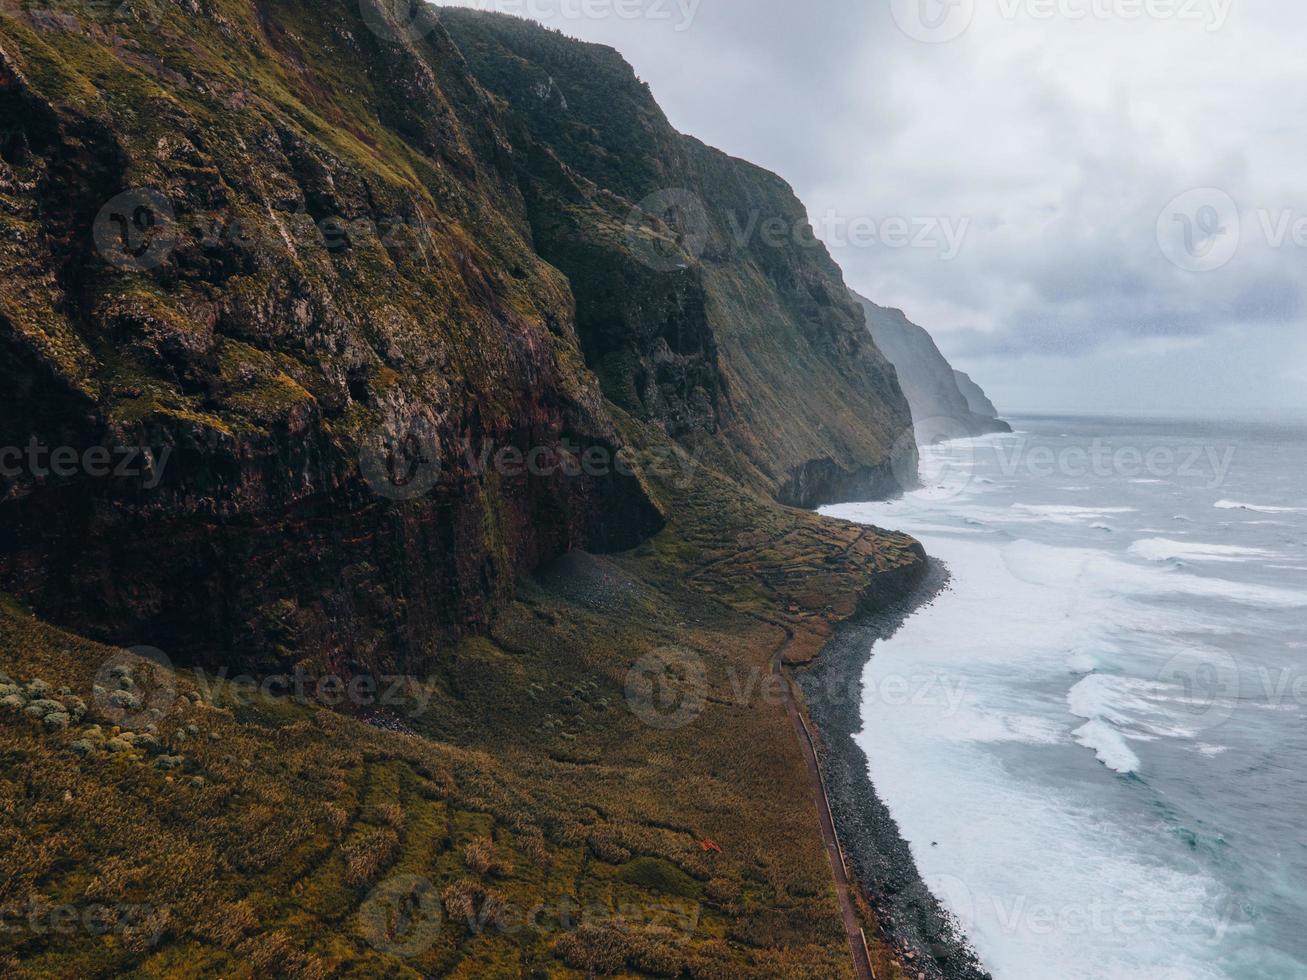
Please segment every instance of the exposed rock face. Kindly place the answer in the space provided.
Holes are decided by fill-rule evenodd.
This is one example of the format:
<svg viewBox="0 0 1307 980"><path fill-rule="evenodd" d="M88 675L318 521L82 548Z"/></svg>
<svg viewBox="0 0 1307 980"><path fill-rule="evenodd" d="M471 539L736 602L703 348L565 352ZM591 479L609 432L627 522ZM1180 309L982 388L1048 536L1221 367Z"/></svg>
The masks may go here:
<svg viewBox="0 0 1307 980"><path fill-rule="evenodd" d="M627 63L609 47L577 43L537 25L503 16L447 7L441 15L479 80L511 107L518 125L511 130L536 245L542 255L568 275L575 295L580 340L608 398L637 417L658 422L688 448L738 479L799 506L886 494L901 489L899 475L916 472L909 410L890 367L866 336L858 306L850 299L839 269L814 236L802 205L782 179L676 132Z"/></svg>
<svg viewBox="0 0 1307 980"><path fill-rule="evenodd" d="M598 384L584 367L567 280L535 254L499 111L470 77L449 37L432 22L417 41L387 42L364 21L389 15L360 4L216 3L195 7L185 35L132 21L0 19L0 117L5 123L0 219L0 447L73 447L80 461L61 477L25 460L5 473L0 540L0 586L21 594L48 618L118 642L152 642L179 658L264 663L290 655L341 671L348 662L421 670L443 637L479 627L519 575L572 548L629 548L662 524L630 470L572 476L498 472L480 462L483 451L543 449L551 460L564 443L613 453L619 444ZM93 447L151 447L154 461L140 477L89 475L81 454Z"/></svg>
<svg viewBox="0 0 1307 980"><path fill-rule="evenodd" d="M639 476L613 460L620 445L611 404L663 426L704 463L797 505L894 490L913 460L907 404L824 248L730 233L770 217L806 228L803 210L781 179L677 135L618 56L508 19L447 16L476 71L429 7L400 24L393 3L200 0L182 17L101 16L90 6L57 16L6 6L0 33L0 448L38 447L45 455L0 460L0 588L20 594L45 617L99 639L156 644L182 660L269 666L292 659L341 672L382 667L420 672L446 638L481 628L520 575L575 547L598 551L631 547L664 525ZM634 203L663 188L689 188L707 215L684 241L652 211L627 227ZM119 447L151 450L105 476L92 447L122 463ZM590 448L609 462L577 472L556 465ZM51 470L50 450L69 446L77 462ZM535 450L544 472L528 473L520 461Z"/></svg>
<svg viewBox="0 0 1307 980"><path fill-rule="evenodd" d="M972 413L983 417L998 418L999 414L997 409L980 386L967 373L955 370L954 375L959 389L962 393Z"/></svg>
<svg viewBox="0 0 1307 980"><path fill-rule="evenodd" d="M882 307L853 292L865 312L868 327L877 345L897 371L899 381L910 404L919 439L951 438L968 435L1011 431L1007 423L997 418L997 412L980 389L964 375L954 371L926 330L910 321L901 310ZM959 379L966 379L970 394L962 389Z"/></svg>

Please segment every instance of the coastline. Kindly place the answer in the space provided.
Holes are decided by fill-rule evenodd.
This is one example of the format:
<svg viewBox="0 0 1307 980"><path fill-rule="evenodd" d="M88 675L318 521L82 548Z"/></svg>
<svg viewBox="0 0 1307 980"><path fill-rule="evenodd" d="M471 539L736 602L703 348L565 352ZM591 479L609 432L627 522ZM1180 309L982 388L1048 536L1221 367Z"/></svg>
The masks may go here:
<svg viewBox="0 0 1307 980"><path fill-rule="evenodd" d="M914 584L896 596L884 589L875 609L865 602L859 613L838 627L817 658L792 674L806 700L804 709L813 727L824 780L837 831L854 879L889 942L899 951L904 969L936 980L990 980L966 938L962 935L923 880L894 819L871 782L866 755L852 737L861 730L862 676L876 644L893 636L910 615L932 604L948 587L949 573L941 561L928 557L927 567Z"/></svg>

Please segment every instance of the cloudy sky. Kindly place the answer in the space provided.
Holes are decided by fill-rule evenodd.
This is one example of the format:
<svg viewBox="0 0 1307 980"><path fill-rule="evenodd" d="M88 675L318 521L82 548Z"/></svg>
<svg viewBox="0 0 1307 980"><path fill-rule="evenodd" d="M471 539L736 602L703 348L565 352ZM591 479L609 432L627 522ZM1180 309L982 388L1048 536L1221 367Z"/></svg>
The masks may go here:
<svg viewBox="0 0 1307 980"><path fill-rule="evenodd" d="M1307 34L1307 6L1284 0L457 0L459 5L523 14L578 37L614 45L630 60L679 130L781 173L794 187L854 288L927 326L956 365L972 372L1005 411L1307 416L1307 148L1307 64L1300 49Z"/></svg>

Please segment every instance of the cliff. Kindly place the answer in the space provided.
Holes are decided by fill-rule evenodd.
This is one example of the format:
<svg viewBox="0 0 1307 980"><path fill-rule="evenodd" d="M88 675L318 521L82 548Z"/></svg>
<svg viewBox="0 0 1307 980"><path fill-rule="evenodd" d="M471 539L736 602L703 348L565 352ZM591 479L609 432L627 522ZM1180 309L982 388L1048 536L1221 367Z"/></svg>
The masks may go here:
<svg viewBox="0 0 1307 980"><path fill-rule="evenodd" d="M958 387L965 399L970 410L973 414L988 418L998 418L998 410L980 386L967 373L955 370L954 375Z"/></svg>
<svg viewBox="0 0 1307 980"><path fill-rule="evenodd" d="M902 311L882 307L853 292L865 312L867 325L878 347L895 367L900 383L909 403L919 439L926 440L1011 431L977 385L960 372L955 372L926 330L908 319Z"/></svg>
<svg viewBox="0 0 1307 980"><path fill-rule="evenodd" d="M609 405L658 424L699 460L786 502L805 505L896 490L895 470L910 472L907 407L824 248L729 239L727 218L804 221L802 208L780 179L675 134L628 66L610 50L578 44L510 18L419 14L401 25L385 5L213 2L195 7L183 38L121 11L106 22L37 12L5 20L0 39L0 108L7 123L0 183L6 233L0 243L0 436L5 445L146 447L165 464L143 481L51 476L30 468L7 483L0 580L46 615L101 638L144 637L213 661L276 662L281 649L328 667L350 660L420 669L445 638L480 629L520 576L570 549L628 549L663 524L620 452ZM700 255L682 255L656 216L631 218L635 203L667 187L686 188L710 218ZM487 472L500 452L532 453L594 452L611 462L600 473Z"/></svg>
<svg viewBox="0 0 1307 980"><path fill-rule="evenodd" d="M814 237L803 206L780 177L677 133L627 63L612 48L578 43L513 17L449 8L440 14L479 81L511 109L518 170L538 252L567 275L575 294L580 342L609 399L637 417L657 422L691 451L738 480L798 506L887 495L900 489L902 474L916 472L908 409L886 360L867 339L860 314L826 248Z"/></svg>
<svg viewBox="0 0 1307 980"><path fill-rule="evenodd" d="M419 670L445 637L481 627L521 574L573 548L627 548L661 527L661 519L629 472L505 476L477 463L485 448L556 454L567 444L612 454L620 447L599 386L585 367L567 280L536 254L499 111L470 76L449 37L434 24L421 43L389 44L351 4L208 3L189 13L184 37L133 19L6 17L0 37L0 114L6 122L0 279L0 439L4 445L148 447L163 466L144 480L52 476L30 466L6 485L0 579L49 617L103 638L144 638L213 662L275 663L281 652L336 670L347 660ZM409 483L408 467L430 471L430 488Z"/></svg>
<svg viewBox="0 0 1307 980"><path fill-rule="evenodd" d="M913 540L783 507L895 490L915 462L908 405L824 248L803 241L807 218L782 180L675 133L620 57L513 21L363 0L125 0L121 3L9 0L0 7L0 747L0 906L8 923L75 911L86 928L0 930L0 971L7 975L848 977L851 955L800 743L774 687L773 662L811 661L840 621L919 576L924 554ZM905 975L903 954L860 903L878 976Z"/></svg>

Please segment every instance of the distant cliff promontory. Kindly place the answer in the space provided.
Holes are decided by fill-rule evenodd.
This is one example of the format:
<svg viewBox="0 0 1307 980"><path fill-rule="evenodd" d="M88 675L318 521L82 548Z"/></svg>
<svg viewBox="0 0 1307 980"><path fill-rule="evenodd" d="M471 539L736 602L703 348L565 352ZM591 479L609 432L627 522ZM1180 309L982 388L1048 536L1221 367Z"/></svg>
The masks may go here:
<svg viewBox="0 0 1307 980"><path fill-rule="evenodd" d="M895 367L900 384L908 400L920 440L1011 431L1010 425L998 418L998 411L981 388L966 374L954 370L926 330L908 319L901 310L882 307L854 292L853 296L863 307L869 329L878 348Z"/></svg>

